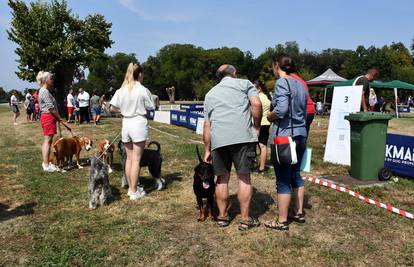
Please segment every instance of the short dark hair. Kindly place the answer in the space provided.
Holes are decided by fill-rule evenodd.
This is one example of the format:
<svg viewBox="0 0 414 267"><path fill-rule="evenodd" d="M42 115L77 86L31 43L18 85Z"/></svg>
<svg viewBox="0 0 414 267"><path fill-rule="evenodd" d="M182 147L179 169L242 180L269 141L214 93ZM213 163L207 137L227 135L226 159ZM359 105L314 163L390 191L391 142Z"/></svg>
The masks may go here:
<svg viewBox="0 0 414 267"><path fill-rule="evenodd" d="M379 69L376 67L372 67L374 68L370 68L367 72L367 74L373 75L372 76L374 80L378 78L380 73Z"/></svg>
<svg viewBox="0 0 414 267"><path fill-rule="evenodd" d="M277 57L274 57L273 59L273 63L278 65L280 68L282 70L289 74L296 72L296 66L292 58L288 56L281 56Z"/></svg>
<svg viewBox="0 0 414 267"><path fill-rule="evenodd" d="M231 65L227 65L223 70L218 69L216 72L216 76L219 81L225 77L227 76L231 76L236 70L236 68L235 67Z"/></svg>
<svg viewBox="0 0 414 267"><path fill-rule="evenodd" d="M256 87L260 87L260 89L267 97L271 102L272 98L267 87L263 81L261 80L256 80L254 83L254 84Z"/></svg>

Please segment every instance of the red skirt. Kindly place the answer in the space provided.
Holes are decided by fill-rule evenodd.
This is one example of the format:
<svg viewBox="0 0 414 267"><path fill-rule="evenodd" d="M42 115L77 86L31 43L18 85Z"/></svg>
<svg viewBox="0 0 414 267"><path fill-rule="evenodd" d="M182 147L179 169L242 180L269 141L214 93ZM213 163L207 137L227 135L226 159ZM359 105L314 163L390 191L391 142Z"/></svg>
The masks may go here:
<svg viewBox="0 0 414 267"><path fill-rule="evenodd" d="M67 110L68 114L73 114L73 112L75 108L73 107L67 107Z"/></svg>
<svg viewBox="0 0 414 267"><path fill-rule="evenodd" d="M42 127L43 131L43 135L46 136L54 135L57 133L57 129L56 124L57 121L53 115L49 113L43 113L41 116L40 120Z"/></svg>

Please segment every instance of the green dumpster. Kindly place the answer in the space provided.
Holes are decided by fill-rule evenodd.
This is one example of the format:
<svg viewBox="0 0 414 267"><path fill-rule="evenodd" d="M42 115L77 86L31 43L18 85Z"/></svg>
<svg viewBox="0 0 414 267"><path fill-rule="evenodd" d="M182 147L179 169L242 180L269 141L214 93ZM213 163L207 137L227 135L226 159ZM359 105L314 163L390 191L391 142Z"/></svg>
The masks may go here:
<svg viewBox="0 0 414 267"><path fill-rule="evenodd" d="M385 156L388 121L393 117L390 115L384 114L377 112L359 112L357 113L352 113L344 117L350 122L351 134L351 176L361 180L376 180L379 178L379 174L383 171Z"/></svg>

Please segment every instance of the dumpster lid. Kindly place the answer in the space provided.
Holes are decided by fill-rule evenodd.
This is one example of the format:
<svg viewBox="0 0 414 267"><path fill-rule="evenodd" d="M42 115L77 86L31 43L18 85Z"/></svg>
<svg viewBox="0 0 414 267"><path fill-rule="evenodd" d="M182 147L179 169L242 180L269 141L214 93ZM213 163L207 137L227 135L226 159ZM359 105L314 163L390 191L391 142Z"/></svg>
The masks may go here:
<svg viewBox="0 0 414 267"><path fill-rule="evenodd" d="M360 121L379 120L388 120L392 119L392 115L386 114L384 114L380 112L359 112L355 113L350 113L349 115L345 116L345 119L351 121Z"/></svg>

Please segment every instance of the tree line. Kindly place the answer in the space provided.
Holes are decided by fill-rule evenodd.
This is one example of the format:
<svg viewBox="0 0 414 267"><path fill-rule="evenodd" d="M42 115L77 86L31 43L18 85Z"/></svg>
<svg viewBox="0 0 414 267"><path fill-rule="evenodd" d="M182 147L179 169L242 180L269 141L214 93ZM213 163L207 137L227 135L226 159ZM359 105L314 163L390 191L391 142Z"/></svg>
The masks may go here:
<svg viewBox="0 0 414 267"><path fill-rule="evenodd" d="M150 56L143 64L145 77L144 81L147 87L163 99L167 99L166 87L175 86L178 99L189 100L202 100L207 91L217 83L215 76L216 69L222 64L226 63L234 65L237 69L239 76L251 80L262 79L272 91L275 79L271 67L272 57L285 54L293 57L298 66L298 73L304 80L310 80L330 68L344 78L351 79L362 74L371 67L379 67L381 80L392 80L397 79L414 84L414 72L413 57L408 48L400 42L378 48L372 46L367 48L360 46L355 50L336 49L332 48L317 52L305 50L301 51L297 42L288 42L284 44L278 44L273 47L268 48L256 58L248 51L244 52L237 48L231 48L225 47L213 49L205 49L189 44L170 44L161 48L155 56ZM122 84L123 76L128 62L139 62L134 54L117 53L112 56L106 55L104 60L98 60L92 66L88 77L79 84L90 89L96 88L105 91L112 87L116 89Z"/></svg>
<svg viewBox="0 0 414 267"><path fill-rule="evenodd" d="M168 99L165 87L175 86L177 100L202 100L207 91L217 83L215 76L216 69L222 64L227 63L235 66L240 77L252 80L261 79L272 90L274 83L274 77L271 67L271 58L284 54L291 56L297 64L299 75L306 80L312 79L330 68L346 79L350 79L362 74L371 67L379 67L381 74L380 80L397 79L414 84L414 44L408 49L401 41L380 47L371 47L358 46L355 50L330 48L319 52L300 49L298 43L292 41L270 47L256 57L249 51L243 51L235 47L226 47L207 49L190 44L170 44L163 47L153 56L141 63L144 68L144 83L153 93L159 95L161 99ZM27 4L23 1L8 0L12 13L11 27L8 31L9 39L17 44L16 52L19 65L16 74L22 79L33 82L38 70L48 70L54 72L58 102L63 102L63 97L69 89L83 87L87 90L97 90L100 94L117 89L121 86L127 66L129 62L139 63L135 54L120 52L113 55L104 54L105 49L110 47L114 43L110 38L112 24L99 14L90 15L82 20L71 11L65 0L54 0L50 2L38 1ZM86 68L90 72L85 75Z"/></svg>

